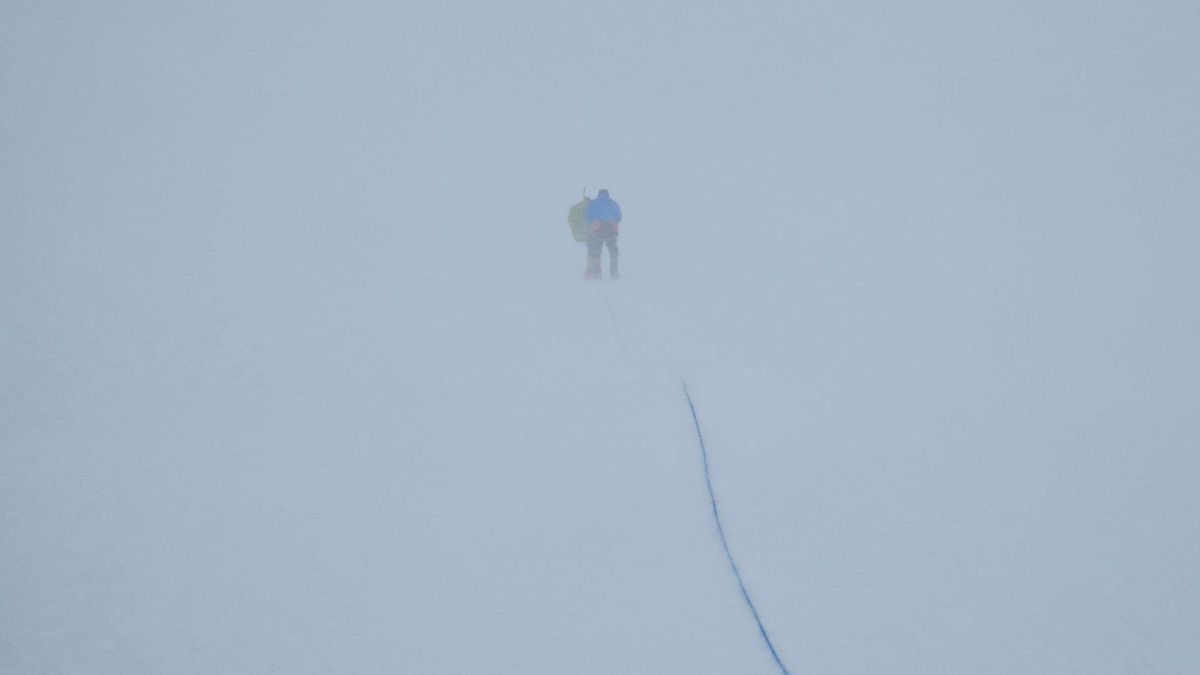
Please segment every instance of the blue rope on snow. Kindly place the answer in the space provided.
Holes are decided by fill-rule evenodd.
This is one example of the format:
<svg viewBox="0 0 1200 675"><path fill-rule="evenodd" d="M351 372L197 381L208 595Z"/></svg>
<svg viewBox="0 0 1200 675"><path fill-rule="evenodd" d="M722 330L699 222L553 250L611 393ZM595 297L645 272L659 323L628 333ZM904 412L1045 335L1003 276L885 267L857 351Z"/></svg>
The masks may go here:
<svg viewBox="0 0 1200 675"><path fill-rule="evenodd" d="M708 455L695 406L685 379L680 379L693 421L702 455L705 479L711 505L713 516L724 551L743 598L750 610L766 645L775 663L784 675L791 675L774 646L745 585L738 567L733 557L722 523L712 482ZM601 294L607 307L613 326L626 358L630 358L630 351L621 331L614 309L606 291L601 287Z"/></svg>
<svg viewBox="0 0 1200 675"><path fill-rule="evenodd" d="M686 382L681 378L683 389L691 414L702 454L705 479L710 500L713 516L723 548L744 600L751 612L763 639L772 657L782 673L788 675L789 672L774 646L746 587L739 569L734 559L723 527L711 478L708 454L695 407Z"/></svg>
<svg viewBox="0 0 1200 675"><path fill-rule="evenodd" d="M602 287L601 293L608 310L613 326L626 359L631 359L631 353L627 343L624 338L618 321L607 293Z"/></svg>

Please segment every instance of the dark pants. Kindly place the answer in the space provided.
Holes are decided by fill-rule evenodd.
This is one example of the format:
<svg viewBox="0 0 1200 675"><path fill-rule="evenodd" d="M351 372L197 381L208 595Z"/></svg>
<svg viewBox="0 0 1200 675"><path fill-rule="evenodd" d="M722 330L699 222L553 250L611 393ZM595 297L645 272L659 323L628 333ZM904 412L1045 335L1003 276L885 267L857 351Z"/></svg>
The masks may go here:
<svg viewBox="0 0 1200 675"><path fill-rule="evenodd" d="M615 268L619 252L617 241L618 235L615 228L606 223L597 228L592 229L587 240L588 257L601 257L603 247L607 244L610 260L610 265Z"/></svg>

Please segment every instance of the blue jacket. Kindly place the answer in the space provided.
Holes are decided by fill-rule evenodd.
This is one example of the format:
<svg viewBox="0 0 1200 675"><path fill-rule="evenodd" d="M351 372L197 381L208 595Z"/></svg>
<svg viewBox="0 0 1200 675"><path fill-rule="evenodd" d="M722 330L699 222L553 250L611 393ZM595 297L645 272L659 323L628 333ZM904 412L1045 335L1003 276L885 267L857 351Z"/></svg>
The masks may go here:
<svg viewBox="0 0 1200 675"><path fill-rule="evenodd" d="M587 207L586 216L588 223L601 222L608 222L619 223L623 217L618 203L607 195L606 191L602 191Z"/></svg>

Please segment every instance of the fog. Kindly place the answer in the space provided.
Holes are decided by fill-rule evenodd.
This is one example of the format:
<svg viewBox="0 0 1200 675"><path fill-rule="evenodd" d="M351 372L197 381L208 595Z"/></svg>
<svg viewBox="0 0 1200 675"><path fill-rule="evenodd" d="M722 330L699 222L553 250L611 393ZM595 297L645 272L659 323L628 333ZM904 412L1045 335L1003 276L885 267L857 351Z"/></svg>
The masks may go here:
<svg viewBox="0 0 1200 675"><path fill-rule="evenodd" d="M0 5L0 673L779 673L723 554L681 379L694 397L727 541L769 636L790 673L1183 673L1200 671L1200 47L1200 7L1188 2L824 3L456 3L69 3L8 1ZM572 239L565 216L582 191L608 188L621 206L622 279L583 282L585 248Z"/></svg>

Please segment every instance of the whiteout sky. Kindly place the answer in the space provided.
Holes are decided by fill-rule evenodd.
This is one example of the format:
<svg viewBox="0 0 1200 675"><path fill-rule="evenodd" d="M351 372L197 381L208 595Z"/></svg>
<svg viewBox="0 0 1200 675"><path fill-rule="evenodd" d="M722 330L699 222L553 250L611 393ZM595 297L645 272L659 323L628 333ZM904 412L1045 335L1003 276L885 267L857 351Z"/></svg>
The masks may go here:
<svg viewBox="0 0 1200 675"><path fill-rule="evenodd" d="M375 3L4 3L0 7L0 672L770 673L776 671L723 560L678 379L689 379L713 455L713 478L735 554L775 643L793 673L1180 673L1200 670L1200 101L1200 8L1194 3L519 3L515 6ZM564 215L583 189L608 188L623 207L621 282L582 283L584 250L570 238Z"/></svg>

